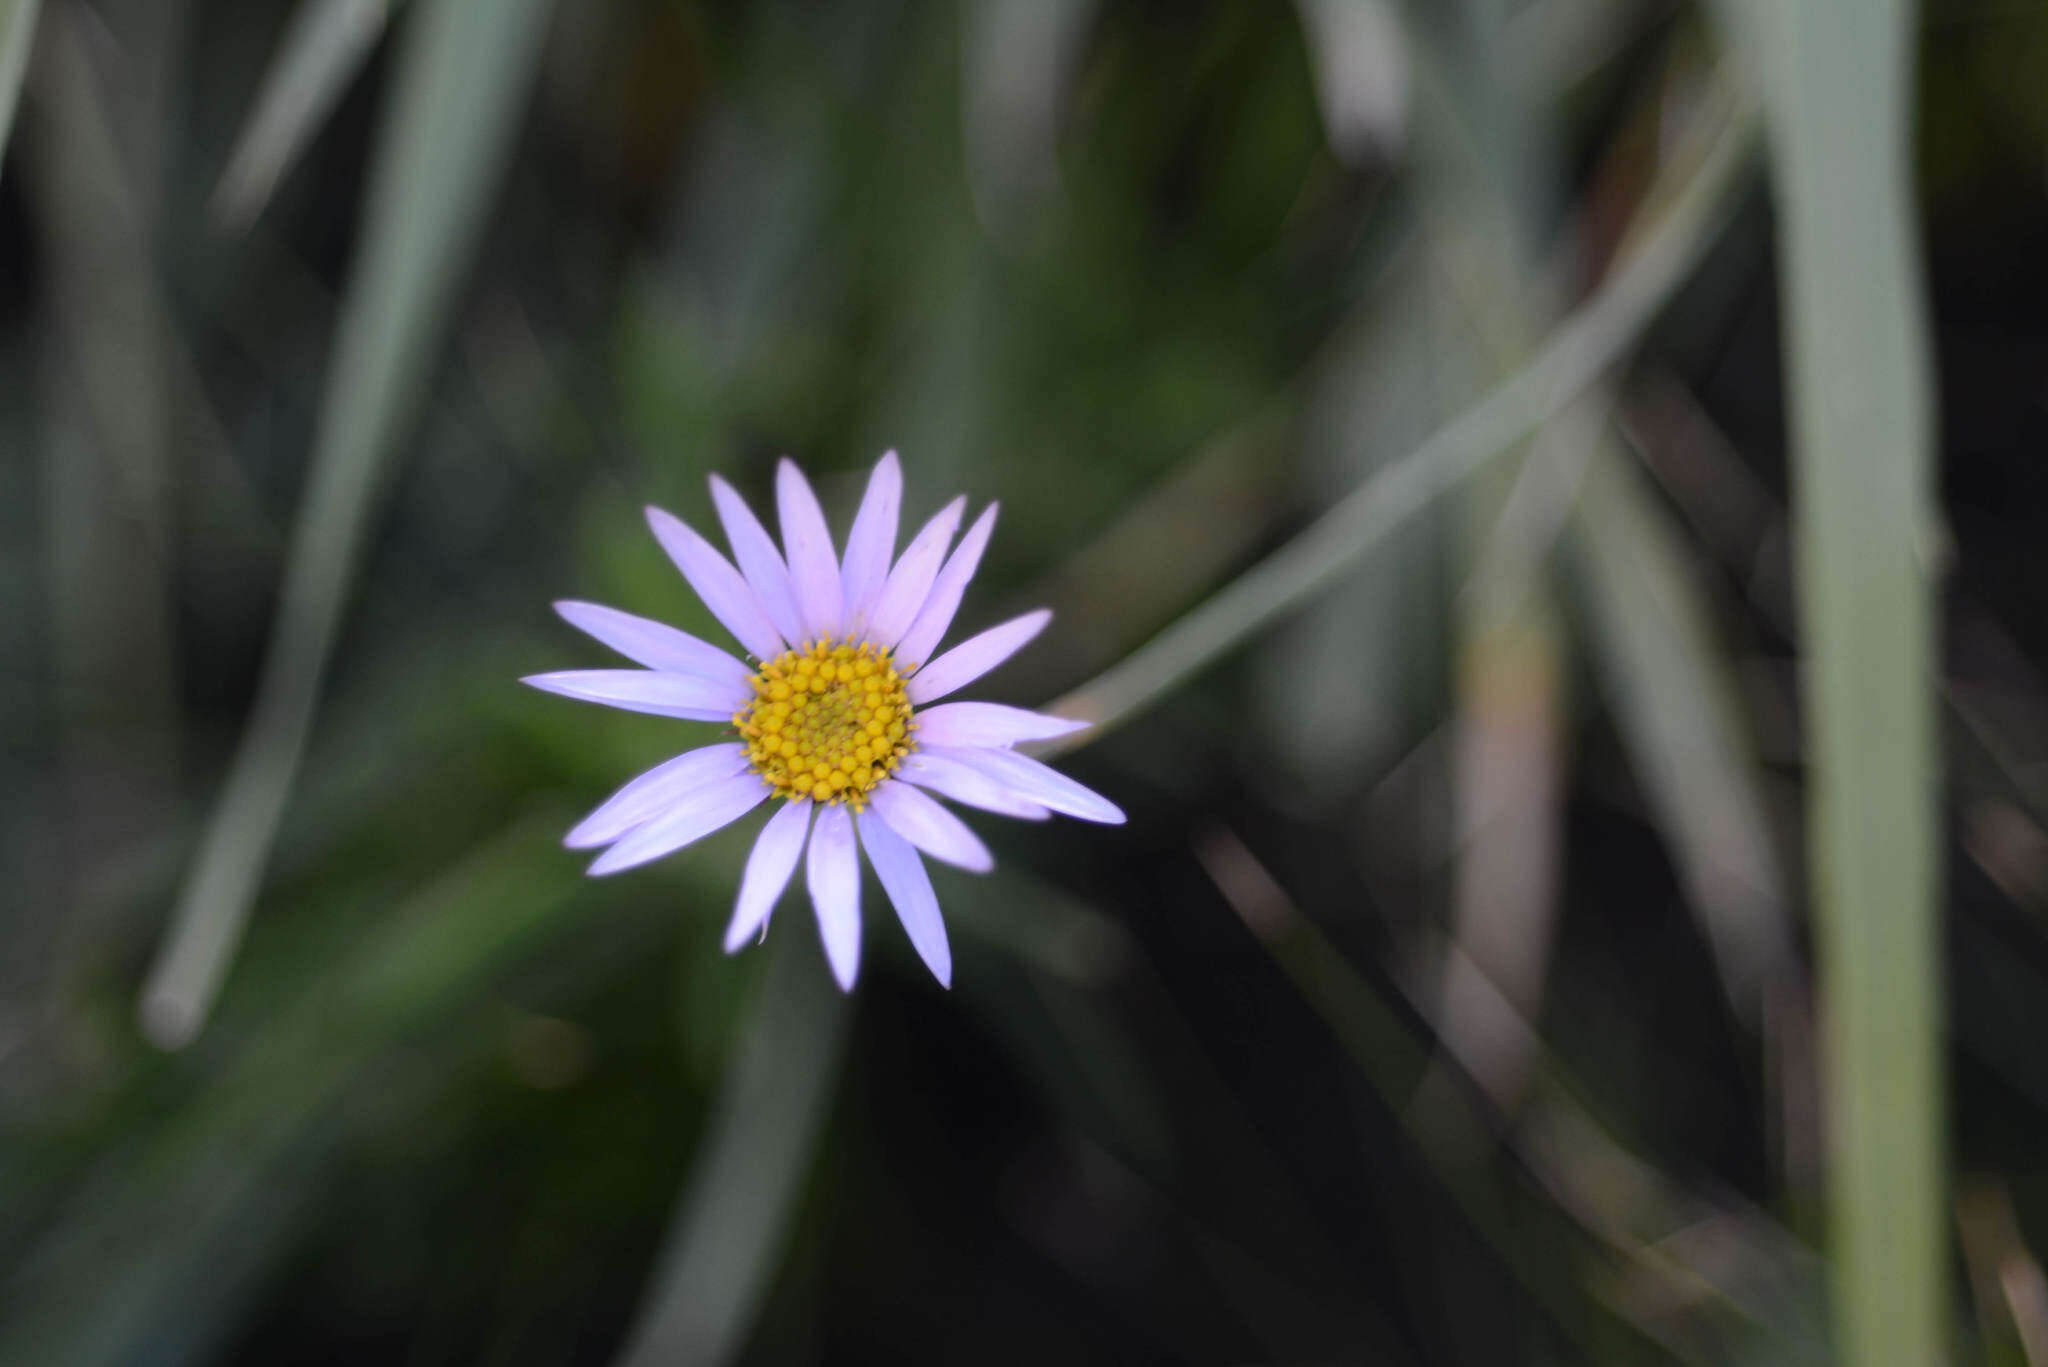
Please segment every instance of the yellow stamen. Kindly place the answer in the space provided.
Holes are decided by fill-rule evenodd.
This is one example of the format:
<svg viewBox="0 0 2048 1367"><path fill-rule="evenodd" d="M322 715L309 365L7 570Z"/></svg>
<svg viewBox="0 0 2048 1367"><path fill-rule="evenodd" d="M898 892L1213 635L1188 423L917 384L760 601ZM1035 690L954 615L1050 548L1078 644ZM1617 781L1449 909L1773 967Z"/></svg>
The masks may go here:
<svg viewBox="0 0 2048 1367"><path fill-rule="evenodd" d="M890 775L913 746L915 723L905 684L885 650L866 643L813 641L764 663L751 681L755 700L734 719L753 767L779 796L846 804L861 811L872 788Z"/></svg>

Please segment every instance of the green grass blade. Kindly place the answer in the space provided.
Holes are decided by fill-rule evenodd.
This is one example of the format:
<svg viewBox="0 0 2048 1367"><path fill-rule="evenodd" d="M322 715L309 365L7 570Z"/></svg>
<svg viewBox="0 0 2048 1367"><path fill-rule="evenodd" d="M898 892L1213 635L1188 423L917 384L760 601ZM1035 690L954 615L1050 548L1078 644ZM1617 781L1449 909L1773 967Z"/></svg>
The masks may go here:
<svg viewBox="0 0 2048 1367"><path fill-rule="evenodd" d="M49 654L65 783L64 818L75 869L90 869L139 831L169 820L175 809L180 725L175 560L179 462L174 456L174 412L165 381L173 322L156 272L158 199L148 171L137 173L123 131L150 120L149 85L136 74L156 62L109 63L90 15L76 6L52 6L37 34L36 117L20 131L18 182L39 240L48 341L43 349L40 537L44 547ZM85 912L83 898L66 907L62 977L107 925Z"/></svg>
<svg viewBox="0 0 2048 1367"><path fill-rule="evenodd" d="M1736 197L1754 140L1754 123L1745 111L1732 118L1713 149L1630 257L1587 302L1554 329L1523 366L1402 458L1380 469L1310 526L1120 663L1052 704L1054 710L1095 724L1058 750L1097 738L1334 581L1388 535L1522 440L1574 398L1625 351L1681 283L1716 235Z"/></svg>
<svg viewBox="0 0 2048 1367"><path fill-rule="evenodd" d="M1944 1358L1944 1270L1934 716L1934 606L1929 564L1932 524L1931 394L1909 173L1913 7L1902 0L1810 0L1800 4L1755 3L1750 12L1766 79L1779 223L1793 453L1794 526L1810 767L1808 847L1818 923L1839 1349L1845 1362L1927 1364Z"/></svg>
<svg viewBox="0 0 2048 1367"><path fill-rule="evenodd" d="M297 769L386 458L422 391L446 324L452 295L519 122L549 8L546 0L436 0L416 13L377 151L356 266L342 314L313 450L311 478L294 533L281 600L255 707L143 995L140 1018L149 1037L168 1048L186 1044L200 1028L235 949Z"/></svg>
<svg viewBox="0 0 2048 1367"><path fill-rule="evenodd" d="M213 198L212 211L217 219L232 228L242 227L259 215L281 177L303 149L359 70L386 26L395 0L305 0L295 17L281 49L265 75L254 111L244 126Z"/></svg>
<svg viewBox="0 0 2048 1367"><path fill-rule="evenodd" d="M786 925L766 950L771 960L759 1002L730 1067L714 1119L681 1201L620 1367L684 1364L706 1367L730 1361L738 1354L775 1271L789 1220L827 1112L850 1011L849 999L834 988L811 947Z"/></svg>
<svg viewBox="0 0 2048 1367"><path fill-rule="evenodd" d="M33 42L41 0L0 0L0 154L4 154Z"/></svg>
<svg viewBox="0 0 2048 1367"><path fill-rule="evenodd" d="M1752 1023L1762 1019L1765 988L1794 971L1785 879L1769 837L1769 820L1725 665L1716 655L1701 608L1675 554L1676 531L1664 524L1633 466L1609 438L1587 478L1567 544L1600 678L1657 824L1672 847L1690 901L1718 960L1730 1001Z"/></svg>

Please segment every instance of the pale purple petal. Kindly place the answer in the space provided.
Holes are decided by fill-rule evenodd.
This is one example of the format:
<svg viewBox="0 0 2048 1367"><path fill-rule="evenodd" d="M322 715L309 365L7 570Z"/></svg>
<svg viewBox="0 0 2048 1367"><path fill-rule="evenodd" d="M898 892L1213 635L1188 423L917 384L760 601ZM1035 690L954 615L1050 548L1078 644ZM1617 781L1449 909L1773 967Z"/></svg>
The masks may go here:
<svg viewBox="0 0 2048 1367"><path fill-rule="evenodd" d="M950 986L952 960L943 918L928 876L915 850L884 821L870 814L858 819L860 841L915 949L941 986Z"/></svg>
<svg viewBox="0 0 2048 1367"><path fill-rule="evenodd" d="M786 565L768 533L738 493L721 478L713 474L709 479L714 504L741 574L752 589L763 612L785 640L794 643L804 638L803 624L797 610Z"/></svg>
<svg viewBox="0 0 2048 1367"><path fill-rule="evenodd" d="M566 835L563 843L571 848L589 848L611 843L699 788L744 771L748 763L744 746L738 742L708 746L689 751L649 770L624 785Z"/></svg>
<svg viewBox="0 0 2048 1367"><path fill-rule="evenodd" d="M967 584L971 581L990 538L999 506L992 503L970 528L936 576L930 591L911 625L896 645L895 658L915 665L928 660L943 638L959 606Z"/></svg>
<svg viewBox="0 0 2048 1367"><path fill-rule="evenodd" d="M1068 815L1105 824L1123 824L1126 818L1122 810L1105 798L1037 760L1007 749L965 749L949 752L944 756L980 770L1018 796Z"/></svg>
<svg viewBox="0 0 2048 1367"><path fill-rule="evenodd" d="M980 839L960 819L916 787L891 778L874 787L868 799L876 814L902 837L935 858L974 872L986 872L994 868L993 856Z"/></svg>
<svg viewBox="0 0 2048 1367"><path fill-rule="evenodd" d="M734 913L724 940L724 951L731 953L764 928L775 905L790 880L808 835L812 806L808 798L785 802L768 821L758 836L745 868Z"/></svg>
<svg viewBox="0 0 2048 1367"><path fill-rule="evenodd" d="M565 671L525 677L522 682L542 690L631 711L685 719L719 721L729 720L748 703L752 695L746 685L694 675L623 669Z"/></svg>
<svg viewBox="0 0 2048 1367"><path fill-rule="evenodd" d="M869 619L866 639L882 647L893 647L909 627L922 606L967 503L964 496L952 501L925 524L893 567Z"/></svg>
<svg viewBox="0 0 2048 1367"><path fill-rule="evenodd" d="M1048 808L1020 797L979 771L949 758L915 751L903 761L895 773L896 779L926 788L961 803L1003 815L1030 820L1044 820L1052 814Z"/></svg>
<svg viewBox="0 0 2048 1367"><path fill-rule="evenodd" d="M784 641L748 583L734 567L694 530L664 510L650 507L645 511L650 525L659 542L707 608L748 652L759 659L770 659L782 653Z"/></svg>
<svg viewBox="0 0 2048 1367"><path fill-rule="evenodd" d="M671 626L605 606L566 599L554 605L559 614L571 624L621 654L651 668L667 672L699 675L747 686L748 666L722 649Z"/></svg>
<svg viewBox="0 0 2048 1367"><path fill-rule="evenodd" d="M785 458L778 465L776 485L779 520L796 602L809 639L837 638L843 631L844 606L839 567L824 514L807 480L793 461Z"/></svg>
<svg viewBox="0 0 2048 1367"><path fill-rule="evenodd" d="M1043 714L1001 704L982 702L954 702L916 711L917 740L920 745L970 747L1009 746L1020 742L1049 739L1087 728L1088 723Z"/></svg>
<svg viewBox="0 0 2048 1367"><path fill-rule="evenodd" d="M593 876L610 874L660 858L725 826L767 798L771 790L756 774L748 771L704 785L675 803L663 813L633 830L592 863L588 871Z"/></svg>
<svg viewBox="0 0 2048 1367"><path fill-rule="evenodd" d="M874 470L848 536L841 572L845 612L845 635L860 638L886 581L898 529L903 478L895 450L884 453Z"/></svg>
<svg viewBox="0 0 2048 1367"><path fill-rule="evenodd" d="M850 990L857 976L860 954L860 874L852 821L844 805L827 805L818 818L808 846L807 881L828 961L842 989Z"/></svg>
<svg viewBox="0 0 2048 1367"><path fill-rule="evenodd" d="M996 668L1037 635L1052 617L1051 609L1038 609L974 636L916 671L908 683L908 699L917 706L938 700Z"/></svg>

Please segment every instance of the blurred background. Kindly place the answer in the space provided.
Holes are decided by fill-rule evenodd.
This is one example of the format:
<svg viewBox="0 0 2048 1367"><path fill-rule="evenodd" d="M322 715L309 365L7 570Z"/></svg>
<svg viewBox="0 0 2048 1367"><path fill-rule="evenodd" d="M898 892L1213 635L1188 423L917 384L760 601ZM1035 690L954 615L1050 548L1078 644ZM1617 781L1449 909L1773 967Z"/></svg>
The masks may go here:
<svg viewBox="0 0 2048 1367"><path fill-rule="evenodd" d="M1766 1363L1917 1361L2048 1364L2048 787L2048 5L2008 0L1702 6L1657 0L411 0L0 0L0 1364L1061 1362ZM982 693L1099 721L1059 763L1132 814L1124 828L969 819L1000 857L987 878L934 870L959 962L950 993L931 982L871 886L864 979L841 998L794 890L762 948L718 950L753 822L632 875L587 882L559 835L623 781L711 732L522 690L518 675L604 663L548 606L592 598L723 639L643 528L649 501L708 528L710 471L761 501L783 452L807 466L839 531L882 449L903 452L912 517L961 492L1004 508L962 629L1049 603L1054 626ZM1829 792L1881 812L1840 840L1807 829ZM1825 428L1844 392L1878 413L1867 443Z"/></svg>

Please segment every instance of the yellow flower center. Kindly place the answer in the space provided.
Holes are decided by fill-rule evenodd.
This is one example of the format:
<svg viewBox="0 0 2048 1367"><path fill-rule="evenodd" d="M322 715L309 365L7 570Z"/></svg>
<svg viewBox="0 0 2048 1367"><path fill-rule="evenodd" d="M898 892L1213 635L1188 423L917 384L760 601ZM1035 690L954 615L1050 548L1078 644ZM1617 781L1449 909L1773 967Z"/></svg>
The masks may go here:
<svg viewBox="0 0 2048 1367"><path fill-rule="evenodd" d="M818 641L787 652L765 664L751 679L755 700L734 718L753 767L780 797L846 803L861 811L869 791L886 777L910 751L915 725L904 682L885 651L867 643Z"/></svg>

